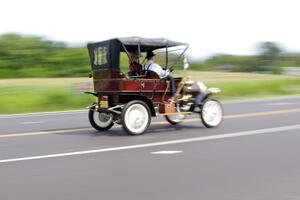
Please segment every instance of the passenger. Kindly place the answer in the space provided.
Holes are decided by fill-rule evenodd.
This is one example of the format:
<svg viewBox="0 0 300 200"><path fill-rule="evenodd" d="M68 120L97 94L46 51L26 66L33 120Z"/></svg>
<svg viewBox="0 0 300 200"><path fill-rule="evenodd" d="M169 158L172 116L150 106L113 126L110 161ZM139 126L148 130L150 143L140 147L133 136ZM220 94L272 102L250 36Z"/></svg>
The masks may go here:
<svg viewBox="0 0 300 200"><path fill-rule="evenodd" d="M170 82L170 97L173 97L175 92L175 82L172 76L168 75L170 74L170 70L168 69L163 69L160 65L156 63L155 55L152 51L148 51L146 55L147 63L144 64L144 70L147 71L153 71L161 78L159 79L165 80L169 80Z"/></svg>
<svg viewBox="0 0 300 200"><path fill-rule="evenodd" d="M130 56L129 63L129 71L131 75L138 75L143 69L142 70L142 66L143 65L139 64L139 56L137 52L131 52L129 56Z"/></svg>

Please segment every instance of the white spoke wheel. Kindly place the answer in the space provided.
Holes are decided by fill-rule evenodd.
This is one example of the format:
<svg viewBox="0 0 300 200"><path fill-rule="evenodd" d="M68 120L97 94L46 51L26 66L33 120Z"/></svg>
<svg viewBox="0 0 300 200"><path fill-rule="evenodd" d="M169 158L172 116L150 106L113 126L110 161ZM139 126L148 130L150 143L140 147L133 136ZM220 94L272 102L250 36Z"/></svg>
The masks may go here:
<svg viewBox="0 0 300 200"><path fill-rule="evenodd" d="M89 119L91 126L97 130L102 131L104 131L109 130L114 124L113 119L113 115L112 113L108 113L101 111L100 112L93 110L95 109L90 109L89 112Z"/></svg>
<svg viewBox="0 0 300 200"><path fill-rule="evenodd" d="M121 119L123 127L123 128L128 134L133 135L140 135L144 133L147 129L151 121L151 115L150 110L147 104L142 101L138 100L134 100L127 103L122 111L121 115Z"/></svg>
<svg viewBox="0 0 300 200"><path fill-rule="evenodd" d="M221 104L218 100L212 99L209 99L205 100L202 106L201 112L200 114L203 125L208 128L216 127L222 122L223 116L223 109Z"/></svg>

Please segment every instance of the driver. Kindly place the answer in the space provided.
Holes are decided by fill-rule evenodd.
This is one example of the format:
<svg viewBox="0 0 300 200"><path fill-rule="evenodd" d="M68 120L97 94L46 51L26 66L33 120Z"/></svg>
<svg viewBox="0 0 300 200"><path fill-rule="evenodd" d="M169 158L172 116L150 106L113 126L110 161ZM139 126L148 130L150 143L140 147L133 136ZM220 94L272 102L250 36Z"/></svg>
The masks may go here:
<svg viewBox="0 0 300 200"><path fill-rule="evenodd" d="M170 82L170 97L173 97L175 92L175 82L172 76L168 75L170 74L170 70L168 69L163 69L160 65L155 62L155 55L152 51L148 51L146 55L147 62L145 63L143 67L145 71L153 71L158 74L159 78L163 80L169 80Z"/></svg>

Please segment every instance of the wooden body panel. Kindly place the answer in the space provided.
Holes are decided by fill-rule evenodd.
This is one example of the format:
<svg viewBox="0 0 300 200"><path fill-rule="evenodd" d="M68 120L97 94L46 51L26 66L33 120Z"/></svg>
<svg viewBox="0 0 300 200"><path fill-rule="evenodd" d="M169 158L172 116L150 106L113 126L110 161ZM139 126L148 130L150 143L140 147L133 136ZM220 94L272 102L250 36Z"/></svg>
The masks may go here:
<svg viewBox="0 0 300 200"><path fill-rule="evenodd" d="M126 94L124 93L142 95L147 97L152 100L153 103L160 103L168 100L169 96L169 91L170 91L167 81L155 78L154 79L148 78L142 78L128 79L122 72L118 71L98 71L93 73L94 81L94 89L96 93L99 93L104 95L111 96L110 101L114 104L122 103L118 97L119 93ZM181 80L181 78L175 78L175 89Z"/></svg>

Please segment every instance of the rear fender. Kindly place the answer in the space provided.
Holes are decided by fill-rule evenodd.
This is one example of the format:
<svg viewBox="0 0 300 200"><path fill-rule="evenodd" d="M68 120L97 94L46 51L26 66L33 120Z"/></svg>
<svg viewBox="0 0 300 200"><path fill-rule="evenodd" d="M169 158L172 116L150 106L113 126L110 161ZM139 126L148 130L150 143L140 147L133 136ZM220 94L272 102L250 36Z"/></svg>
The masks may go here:
<svg viewBox="0 0 300 200"><path fill-rule="evenodd" d="M97 106L96 108L97 104L95 102L89 106L86 107L86 109L91 110L97 110Z"/></svg>
<svg viewBox="0 0 300 200"><path fill-rule="evenodd" d="M97 93L91 92L85 92L83 93L88 94L98 97Z"/></svg>
<svg viewBox="0 0 300 200"><path fill-rule="evenodd" d="M151 100L147 97L143 95L129 94L119 94L119 98L122 99L124 99L129 102L130 101L136 100L140 100L146 103L148 106L150 110L152 116L156 116L156 114L154 106Z"/></svg>

